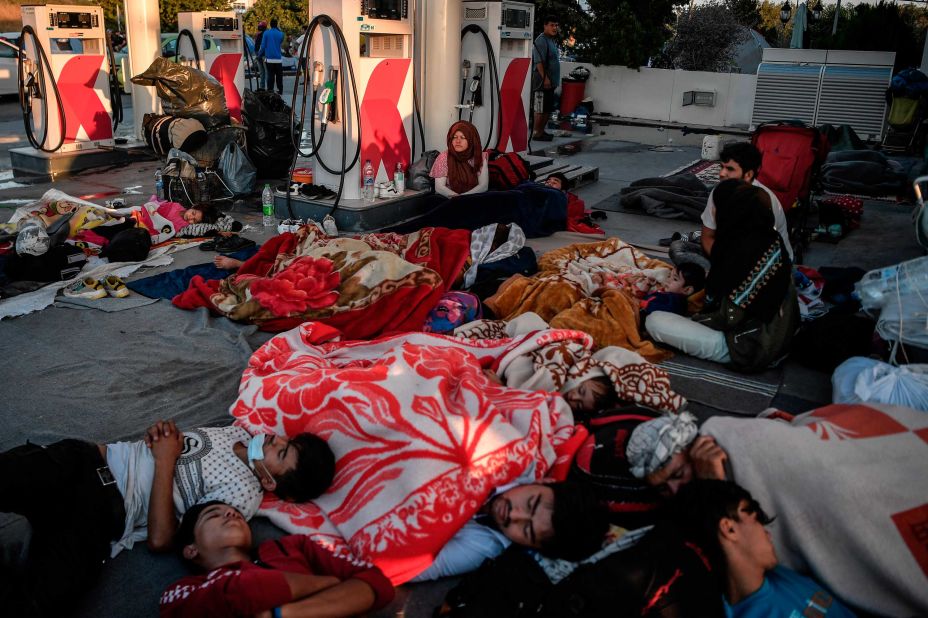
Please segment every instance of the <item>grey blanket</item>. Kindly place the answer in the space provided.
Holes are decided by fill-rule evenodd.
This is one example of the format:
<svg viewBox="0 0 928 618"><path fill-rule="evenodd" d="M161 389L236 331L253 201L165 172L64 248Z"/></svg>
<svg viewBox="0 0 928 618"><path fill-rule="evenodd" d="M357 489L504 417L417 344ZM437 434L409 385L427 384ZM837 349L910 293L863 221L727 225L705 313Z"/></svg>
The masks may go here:
<svg viewBox="0 0 928 618"><path fill-rule="evenodd" d="M884 404L856 405L829 405L795 418L791 424L779 420L714 417L705 422L701 432L713 436L728 453L735 481L748 489L770 515L777 516L770 529L781 564L812 575L840 597L863 610L886 616L928 616L928 564L924 534L928 513L928 413Z"/></svg>
<svg viewBox="0 0 928 618"><path fill-rule="evenodd" d="M648 178L637 180L621 190L620 203L624 208L641 210L650 215L665 218L699 221L707 203L709 191L703 183L693 174L679 174L666 177Z"/></svg>

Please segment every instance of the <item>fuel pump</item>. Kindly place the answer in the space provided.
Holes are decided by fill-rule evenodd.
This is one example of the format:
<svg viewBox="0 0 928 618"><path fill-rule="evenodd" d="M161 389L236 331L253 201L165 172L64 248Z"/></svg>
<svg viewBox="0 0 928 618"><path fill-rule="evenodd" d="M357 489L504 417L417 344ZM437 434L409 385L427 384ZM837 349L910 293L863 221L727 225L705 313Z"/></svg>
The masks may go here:
<svg viewBox="0 0 928 618"><path fill-rule="evenodd" d="M192 61L193 65L214 77L223 85L226 103L232 117L241 120L241 111L242 97L245 85L244 58L244 37L235 12L201 11L203 12L182 12L177 15L179 31L177 43L177 53Z"/></svg>
<svg viewBox="0 0 928 618"><path fill-rule="evenodd" d="M23 26L18 67L19 94L27 138L34 149L44 152L70 152L113 144L113 79L112 55L108 55L102 8L94 6L43 5L25 5L21 7Z"/></svg>
<svg viewBox="0 0 928 618"><path fill-rule="evenodd" d="M522 152L528 148L529 114L531 87L532 30L535 6L526 2L490 1L463 1L462 5L461 94L458 107L460 118L469 119L477 128L484 141L484 147L495 144L498 150Z"/></svg>
<svg viewBox="0 0 928 618"><path fill-rule="evenodd" d="M296 124L310 133L311 150L299 153L312 159L314 180L318 185L337 190L333 210L342 199L357 200L361 197L362 169L365 162L371 161L376 181L391 180L398 164L406 168L411 160L410 136L413 122L412 17L409 0L363 0L359 2L343 2L339 0L312 0L313 17L303 41L300 57L305 79L297 80L292 100ZM303 95L299 102L296 95L302 83Z"/></svg>

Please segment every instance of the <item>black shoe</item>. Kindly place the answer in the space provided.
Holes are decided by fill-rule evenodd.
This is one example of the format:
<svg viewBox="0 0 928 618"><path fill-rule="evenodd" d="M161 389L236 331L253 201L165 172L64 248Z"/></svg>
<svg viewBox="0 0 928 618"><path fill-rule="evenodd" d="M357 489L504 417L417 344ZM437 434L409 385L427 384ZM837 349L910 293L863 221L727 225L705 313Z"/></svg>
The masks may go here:
<svg viewBox="0 0 928 618"><path fill-rule="evenodd" d="M303 184L299 189L299 193L305 197L312 198L317 197L321 190L326 188L313 184Z"/></svg>
<svg viewBox="0 0 928 618"><path fill-rule="evenodd" d="M236 235L228 237L222 237L216 241L216 250L220 253L234 253L240 250L251 247L256 245L255 241Z"/></svg>
<svg viewBox="0 0 928 618"><path fill-rule="evenodd" d="M674 240L674 238L670 237L668 238L663 238L659 240L658 245L664 247L669 247Z"/></svg>
<svg viewBox="0 0 928 618"><path fill-rule="evenodd" d="M314 199L323 200L333 199L337 194L336 192L329 189L325 187L320 187L320 189L316 195Z"/></svg>
<svg viewBox="0 0 928 618"><path fill-rule="evenodd" d="M534 141L548 142L552 141L554 137L552 134L546 132L539 136L532 136L531 140Z"/></svg>

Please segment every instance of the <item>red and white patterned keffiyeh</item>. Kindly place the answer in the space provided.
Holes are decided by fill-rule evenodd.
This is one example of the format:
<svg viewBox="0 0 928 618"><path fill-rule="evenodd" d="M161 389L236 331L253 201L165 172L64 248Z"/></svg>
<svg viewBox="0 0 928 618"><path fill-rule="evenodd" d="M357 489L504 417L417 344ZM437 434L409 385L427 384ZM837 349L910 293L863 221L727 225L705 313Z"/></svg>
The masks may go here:
<svg viewBox="0 0 928 618"><path fill-rule="evenodd" d="M556 450L574 434L573 417L564 399L552 393L525 391L501 386L489 380L482 371L509 354L519 354L563 341L589 339L584 332L565 330L545 330L510 339L468 340L427 333L410 333L368 341L330 342L338 331L312 321L274 337L254 353L243 375L239 397L230 412L250 432L265 430L291 436L308 430L326 439L337 458L335 481L327 493L311 503L296 505L267 496L260 512L289 532L307 534L342 557L377 564L396 585L408 580L427 568L443 545L473 516L495 488L521 478L541 479L557 458Z"/></svg>

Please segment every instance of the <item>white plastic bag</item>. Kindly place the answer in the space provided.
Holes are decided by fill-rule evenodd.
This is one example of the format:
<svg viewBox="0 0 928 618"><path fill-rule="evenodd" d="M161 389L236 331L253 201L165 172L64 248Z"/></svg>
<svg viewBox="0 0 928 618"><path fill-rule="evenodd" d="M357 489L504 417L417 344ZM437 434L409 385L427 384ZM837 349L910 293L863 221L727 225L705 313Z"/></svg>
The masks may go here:
<svg viewBox="0 0 928 618"><path fill-rule="evenodd" d="M876 360L860 357L852 357L836 368L832 378L834 403L856 403L867 402L884 403L903 406L928 412L928 365L924 364L903 365L898 367Z"/></svg>

